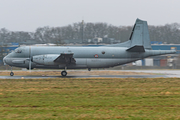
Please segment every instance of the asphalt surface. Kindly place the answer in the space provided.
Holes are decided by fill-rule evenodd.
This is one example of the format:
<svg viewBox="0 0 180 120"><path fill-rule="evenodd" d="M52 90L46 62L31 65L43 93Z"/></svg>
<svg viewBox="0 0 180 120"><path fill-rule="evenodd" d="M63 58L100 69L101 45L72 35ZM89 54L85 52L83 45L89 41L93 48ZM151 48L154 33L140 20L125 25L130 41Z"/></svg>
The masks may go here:
<svg viewBox="0 0 180 120"><path fill-rule="evenodd" d="M107 75L95 76L91 75L93 76L68 76L64 77L60 76L0 76L0 79L40 79L55 78L155 78L162 77L167 78L167 76L161 75Z"/></svg>
<svg viewBox="0 0 180 120"><path fill-rule="evenodd" d="M123 71L130 72L138 72L149 73L153 73L166 76L167 77L173 78L172 77L180 78L180 70L125 70Z"/></svg>
<svg viewBox="0 0 180 120"><path fill-rule="evenodd" d="M66 77L58 76L0 76L0 79L39 79L54 78L158 78L160 77L165 78L169 78L173 77L180 78L180 70L122 70L120 71L130 72L134 72L149 73L155 73L155 75L93 75L77 76L79 75L75 76L69 76L67 75Z"/></svg>

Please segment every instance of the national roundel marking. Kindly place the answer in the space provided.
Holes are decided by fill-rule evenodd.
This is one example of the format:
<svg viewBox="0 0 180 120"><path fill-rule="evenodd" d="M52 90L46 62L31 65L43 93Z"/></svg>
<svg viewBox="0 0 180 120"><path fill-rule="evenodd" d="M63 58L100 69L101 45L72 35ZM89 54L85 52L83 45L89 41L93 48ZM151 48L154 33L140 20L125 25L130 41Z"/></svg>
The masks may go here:
<svg viewBox="0 0 180 120"><path fill-rule="evenodd" d="M96 54L93 56L96 58L98 58L98 55Z"/></svg>

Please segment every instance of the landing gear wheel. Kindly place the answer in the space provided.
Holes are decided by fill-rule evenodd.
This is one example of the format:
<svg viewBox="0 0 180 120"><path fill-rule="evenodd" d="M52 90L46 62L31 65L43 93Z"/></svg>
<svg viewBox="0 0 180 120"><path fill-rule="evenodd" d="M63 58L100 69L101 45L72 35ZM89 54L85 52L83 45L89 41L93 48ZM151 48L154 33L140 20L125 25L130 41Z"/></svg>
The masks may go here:
<svg viewBox="0 0 180 120"><path fill-rule="evenodd" d="M12 72L10 72L10 76L14 76L14 73Z"/></svg>
<svg viewBox="0 0 180 120"><path fill-rule="evenodd" d="M67 75L67 72L66 71L62 71L61 74L63 77Z"/></svg>

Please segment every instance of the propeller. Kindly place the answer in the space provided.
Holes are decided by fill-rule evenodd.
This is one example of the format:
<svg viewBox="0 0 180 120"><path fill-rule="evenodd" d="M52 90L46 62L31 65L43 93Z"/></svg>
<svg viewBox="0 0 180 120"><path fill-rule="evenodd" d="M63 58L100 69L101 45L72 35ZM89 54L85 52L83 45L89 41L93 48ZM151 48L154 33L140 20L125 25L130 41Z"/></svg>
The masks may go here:
<svg viewBox="0 0 180 120"><path fill-rule="evenodd" d="M29 72L31 72L31 58L29 58Z"/></svg>
<svg viewBox="0 0 180 120"><path fill-rule="evenodd" d="M29 72L31 72L31 60L32 62L31 53L31 45L29 48Z"/></svg>
<svg viewBox="0 0 180 120"><path fill-rule="evenodd" d="M30 73L31 71L31 66L32 58L30 57L25 60L29 61L29 67L28 68Z"/></svg>

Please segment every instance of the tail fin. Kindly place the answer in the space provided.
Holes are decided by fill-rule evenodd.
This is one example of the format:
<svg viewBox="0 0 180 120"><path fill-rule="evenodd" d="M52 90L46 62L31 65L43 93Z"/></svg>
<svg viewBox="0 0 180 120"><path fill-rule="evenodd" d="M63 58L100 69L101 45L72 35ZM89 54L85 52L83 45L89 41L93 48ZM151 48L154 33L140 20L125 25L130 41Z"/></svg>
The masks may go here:
<svg viewBox="0 0 180 120"><path fill-rule="evenodd" d="M132 51L137 52L141 52L146 51L143 49L152 49L151 46L149 35L148 26L146 21L143 21L139 19L137 19L133 28L132 32L128 41L122 43L110 45L107 45L107 47L128 47L127 51L134 52Z"/></svg>
<svg viewBox="0 0 180 120"><path fill-rule="evenodd" d="M143 21L139 19L137 19L132 31L131 36L130 34L130 39L128 39L132 42L130 44L130 48L131 48L135 46L143 46L145 50L146 49L151 49L151 45L149 35L148 26L146 21Z"/></svg>

